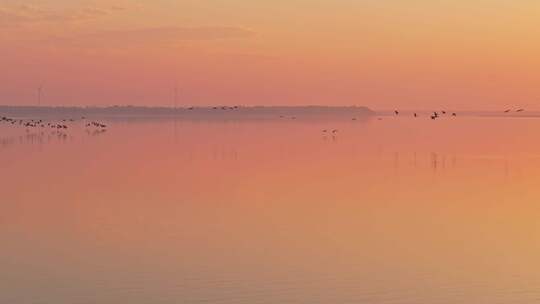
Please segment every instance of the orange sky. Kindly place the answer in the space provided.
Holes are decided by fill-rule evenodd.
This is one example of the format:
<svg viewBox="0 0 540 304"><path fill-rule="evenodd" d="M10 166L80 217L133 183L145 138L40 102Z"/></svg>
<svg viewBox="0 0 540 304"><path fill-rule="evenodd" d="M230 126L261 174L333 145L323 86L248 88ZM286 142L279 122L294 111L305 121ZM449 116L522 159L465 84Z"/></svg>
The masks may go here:
<svg viewBox="0 0 540 304"><path fill-rule="evenodd" d="M342 0L204 0L150 0L128 1L43 0L39 1L0 0L0 104L32 105L36 103L36 88L43 84L43 103L49 105L109 105L113 104L172 105L175 81L181 90L181 105L233 104L307 104L366 105L375 109L393 108L428 109L444 107L456 109L496 109L510 107L540 108L540 43L537 38L540 31L540 2L533 0L440 0L364 0L360 1Z"/></svg>

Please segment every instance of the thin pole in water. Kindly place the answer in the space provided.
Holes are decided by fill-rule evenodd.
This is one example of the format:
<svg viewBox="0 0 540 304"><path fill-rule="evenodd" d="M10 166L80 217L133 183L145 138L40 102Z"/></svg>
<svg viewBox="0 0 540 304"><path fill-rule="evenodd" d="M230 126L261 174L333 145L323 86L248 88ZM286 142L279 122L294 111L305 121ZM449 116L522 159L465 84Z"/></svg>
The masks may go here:
<svg viewBox="0 0 540 304"><path fill-rule="evenodd" d="M175 112L177 111L178 101L178 86L179 85L175 84L174 93L174 108Z"/></svg>
<svg viewBox="0 0 540 304"><path fill-rule="evenodd" d="M42 106L41 105L42 90L42 86L40 85L38 88L38 93L37 91L38 95L37 93L38 101L37 99L38 103L38 107Z"/></svg>

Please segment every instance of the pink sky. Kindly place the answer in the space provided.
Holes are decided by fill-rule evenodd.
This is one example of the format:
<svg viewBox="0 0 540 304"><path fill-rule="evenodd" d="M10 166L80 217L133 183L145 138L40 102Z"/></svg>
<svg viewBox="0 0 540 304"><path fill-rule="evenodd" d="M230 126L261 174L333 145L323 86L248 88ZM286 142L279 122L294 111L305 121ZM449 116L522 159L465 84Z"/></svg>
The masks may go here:
<svg viewBox="0 0 540 304"><path fill-rule="evenodd" d="M166 0L114 1L54 0L28 1L2 0L0 4L0 82L0 104L34 105L38 86L43 85L43 103L47 105L102 105L123 104L146 105L172 105L175 82L181 91L180 103L187 106L216 104L275 105L325 104L334 105L365 105L375 109L395 108L426 109L445 107L456 109L496 109L510 107L540 108L540 67L538 35L540 31L540 2L532 0L510 1L499 0L409 1L385 0L319 0L258 1L240 0L194 0L178 1Z"/></svg>

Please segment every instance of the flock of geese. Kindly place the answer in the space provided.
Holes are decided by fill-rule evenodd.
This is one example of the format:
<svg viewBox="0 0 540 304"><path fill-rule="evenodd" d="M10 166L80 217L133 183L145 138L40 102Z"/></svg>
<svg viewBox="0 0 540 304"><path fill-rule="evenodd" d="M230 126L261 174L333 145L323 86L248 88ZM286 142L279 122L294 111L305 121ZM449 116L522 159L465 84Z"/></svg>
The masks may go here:
<svg viewBox="0 0 540 304"><path fill-rule="evenodd" d="M443 110L439 112L436 111L432 112L433 113L428 116L433 120L434 120L442 116L449 114L450 113L444 110ZM514 111L518 113L523 112L526 110L522 108L516 110L508 109L502 112L507 113L509 113ZM400 113L398 110L394 110L394 114L397 116L401 114ZM452 112L450 115L454 117L458 116L456 112ZM413 115L415 118L419 116L418 113L414 112Z"/></svg>
<svg viewBox="0 0 540 304"><path fill-rule="evenodd" d="M78 121L82 121L87 129L92 128L102 131L106 131L107 125L97 121L90 121L84 116L79 119L64 119L57 121L52 121L46 122L41 119L32 119L28 120L5 117L0 117L0 123L11 124L11 125L20 126L28 128L47 128L59 130L65 130L69 128L69 123L74 123ZM434 120L446 115L456 117L458 113L454 112L451 113L444 110L440 111L441 112L435 111L429 114L430 119ZM212 108L215 110L221 109L222 110L235 110L239 108L239 106L216 106ZM334 136L340 131L337 129L323 129L322 134L330 134ZM514 112L518 113L526 111L522 107L516 110L508 109L502 112L507 113ZM394 110L393 114L396 116L400 115L400 111ZM413 112L412 114L415 118L419 117L418 112ZM194 106L187 109L190 110L195 110ZM292 116L289 118L295 120L296 116ZM287 118L286 116L280 115L280 118ZM357 120L355 117L350 120ZM379 116L378 120L383 120Z"/></svg>
<svg viewBox="0 0 540 304"><path fill-rule="evenodd" d="M215 110L220 110L218 109L225 110L236 110L240 108L239 106L213 106L212 109ZM196 108L192 106L193 107L189 107L186 109L192 111L196 109Z"/></svg>
<svg viewBox="0 0 540 304"><path fill-rule="evenodd" d="M448 112L443 110L443 112L442 110L439 115L439 112L435 111L431 114L430 113L430 117L433 121L434 120L438 118L442 115L446 115ZM395 110L394 113L396 116L400 114L401 113L397 110ZM456 112L452 112L451 115L452 116L454 117L458 115L457 114ZM415 118L418 117L418 113L414 112L413 115Z"/></svg>
<svg viewBox="0 0 540 304"><path fill-rule="evenodd" d="M442 116L449 115L453 117L454 117L458 116L456 112L450 112L443 110L439 112L435 111L430 114L429 115L430 119L434 120ZM520 108L516 110L508 109L502 112L507 113L516 112L518 113L523 112L526 110L522 108ZM339 131L340 130L334 129L330 131L332 135L335 136ZM323 129L322 132L324 135L329 134L330 130L326 129ZM396 110L395 109L393 113L396 117L400 115L400 111ZM417 112L413 112L412 114L414 118L416 118L420 116ZM356 118L352 118L353 121L357 120ZM379 116L378 120L382 120L381 116L380 118ZM291 118L295 119L295 116ZM284 116L279 116L282 117Z"/></svg>
<svg viewBox="0 0 540 304"><path fill-rule="evenodd" d="M69 129L72 125L72 123L80 122L84 122L86 128L95 128L103 130L107 129L107 125L100 122L87 120L86 117L82 117L79 119L69 118L71 119L64 119L52 121L47 122L42 119L19 119L7 117L0 117L0 123L9 124L15 126L20 126L28 128L26 129L33 128L50 129L61 130L65 130Z"/></svg>
<svg viewBox="0 0 540 304"><path fill-rule="evenodd" d="M225 106L217 107L219 106L215 106L211 109L215 110L219 109L224 110L234 110L239 109L239 106ZM193 110L194 108L195 107L192 107L188 108L188 110Z"/></svg>

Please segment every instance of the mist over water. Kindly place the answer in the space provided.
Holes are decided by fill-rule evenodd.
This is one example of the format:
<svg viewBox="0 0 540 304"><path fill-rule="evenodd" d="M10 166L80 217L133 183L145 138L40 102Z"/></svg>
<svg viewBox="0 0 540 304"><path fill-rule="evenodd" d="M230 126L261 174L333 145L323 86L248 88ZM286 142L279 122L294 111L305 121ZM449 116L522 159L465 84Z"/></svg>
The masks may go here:
<svg viewBox="0 0 540 304"><path fill-rule="evenodd" d="M179 119L103 119L109 130L96 133L77 126L65 132L30 130L0 124L0 303L377 303L534 303L540 299L540 225L537 218L540 210L540 165L539 120L534 118L487 118L461 117L440 119L397 117L372 118L353 121L348 119L195 120Z"/></svg>

